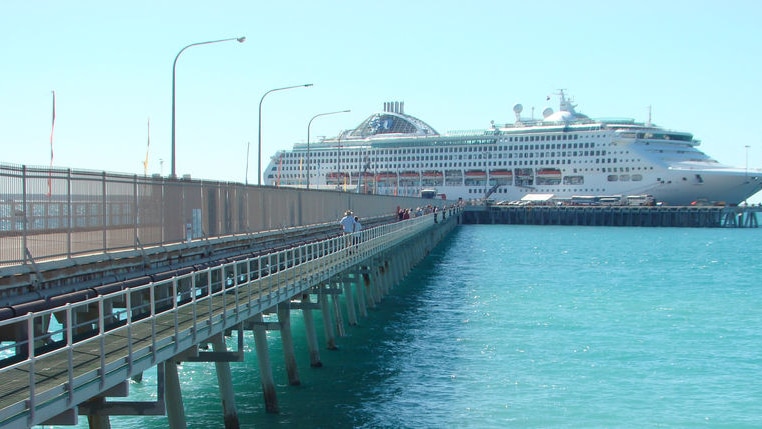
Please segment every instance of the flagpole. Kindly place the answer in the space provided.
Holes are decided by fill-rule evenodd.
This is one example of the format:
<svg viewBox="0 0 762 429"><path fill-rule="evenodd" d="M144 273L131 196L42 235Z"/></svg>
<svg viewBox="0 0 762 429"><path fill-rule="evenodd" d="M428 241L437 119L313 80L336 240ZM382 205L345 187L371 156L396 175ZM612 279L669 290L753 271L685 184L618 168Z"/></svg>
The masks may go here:
<svg viewBox="0 0 762 429"><path fill-rule="evenodd" d="M147 144L145 160L143 161L144 171L144 176L147 176L147 170L149 154L150 142L150 116L147 120Z"/></svg>
<svg viewBox="0 0 762 429"><path fill-rule="evenodd" d="M48 183L48 197L51 197L52 193L52 172L54 156L53 142L56 112L56 107L55 92L56 91L52 90L52 119L50 137L50 165Z"/></svg>

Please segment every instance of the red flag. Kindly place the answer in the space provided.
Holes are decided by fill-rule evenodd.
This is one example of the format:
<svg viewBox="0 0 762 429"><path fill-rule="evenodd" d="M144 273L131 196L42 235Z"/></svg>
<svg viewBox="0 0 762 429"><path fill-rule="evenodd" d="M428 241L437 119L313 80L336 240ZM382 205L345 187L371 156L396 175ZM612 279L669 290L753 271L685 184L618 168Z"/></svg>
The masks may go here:
<svg viewBox="0 0 762 429"><path fill-rule="evenodd" d="M53 143L54 131L56 112L55 91L52 91L52 120L50 136L50 166L48 182L48 197L52 196L52 169L54 156Z"/></svg>

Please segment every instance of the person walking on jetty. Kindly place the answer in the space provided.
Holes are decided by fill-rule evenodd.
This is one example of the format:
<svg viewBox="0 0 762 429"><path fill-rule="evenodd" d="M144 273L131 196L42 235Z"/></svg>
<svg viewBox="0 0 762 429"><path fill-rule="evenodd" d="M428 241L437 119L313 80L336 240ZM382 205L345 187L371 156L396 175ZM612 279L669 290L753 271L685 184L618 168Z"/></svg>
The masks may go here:
<svg viewBox="0 0 762 429"><path fill-rule="evenodd" d="M361 224L358 216L355 216L354 219L355 223L354 228L354 244L358 244L360 241L360 232L362 229L362 224Z"/></svg>
<svg viewBox="0 0 762 429"><path fill-rule="evenodd" d="M356 223L355 218L350 210L347 210L344 215L339 222L343 232L350 234L355 231L356 226L355 223Z"/></svg>
<svg viewBox="0 0 762 429"><path fill-rule="evenodd" d="M351 210L347 210L344 215L339 222L342 229L343 234L347 237L347 241L346 246L350 246L352 241L351 238L352 233L356 230L356 223L355 218Z"/></svg>

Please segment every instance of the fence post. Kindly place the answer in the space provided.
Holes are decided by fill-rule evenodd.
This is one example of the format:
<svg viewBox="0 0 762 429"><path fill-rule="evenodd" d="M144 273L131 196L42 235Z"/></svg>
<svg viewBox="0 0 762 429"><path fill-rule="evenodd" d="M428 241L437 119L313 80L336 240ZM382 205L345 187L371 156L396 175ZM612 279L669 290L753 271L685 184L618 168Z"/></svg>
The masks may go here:
<svg viewBox="0 0 762 429"><path fill-rule="evenodd" d="M27 169L26 165L22 165L22 207L21 214L23 215L22 220L22 247L19 252L23 255L23 264L26 265L28 261L26 249L28 249L27 244L27 198ZM15 207L11 209L15 212Z"/></svg>
<svg viewBox="0 0 762 429"><path fill-rule="evenodd" d="M131 213L131 219L134 226L133 230L134 244L134 249L138 249L139 238L138 235L139 231L138 226L138 177L136 173L133 177L133 197Z"/></svg>
<svg viewBox="0 0 762 429"><path fill-rule="evenodd" d="M102 175L102 217L102 244L104 253L108 253L107 240L108 217L107 208L108 210L106 188L107 190L106 181L106 172L103 170Z"/></svg>
<svg viewBox="0 0 762 429"><path fill-rule="evenodd" d="M66 205L67 209L67 218L66 249L67 259L72 259L72 239L73 227L72 222L73 218L72 209L72 174L71 169L67 169L67 181L66 179L67 187L67 201Z"/></svg>

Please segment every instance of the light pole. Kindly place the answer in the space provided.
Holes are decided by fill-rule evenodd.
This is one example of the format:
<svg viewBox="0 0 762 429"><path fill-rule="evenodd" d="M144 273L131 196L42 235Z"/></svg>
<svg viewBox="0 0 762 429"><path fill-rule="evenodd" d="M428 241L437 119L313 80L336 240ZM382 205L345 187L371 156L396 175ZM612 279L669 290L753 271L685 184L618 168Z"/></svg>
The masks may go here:
<svg viewBox="0 0 762 429"><path fill-rule="evenodd" d="M343 110L341 111L336 111L332 112L320 113L316 115L311 118L308 124L307 133L307 189L310 189L310 130L311 124L313 120L319 117L324 116L342 113L347 113L351 110Z"/></svg>
<svg viewBox="0 0 762 429"><path fill-rule="evenodd" d="M258 185L261 185L262 172L261 169L261 152L262 144L261 140L262 132L261 134L262 112L262 104L265 97L272 92L280 91L285 90L302 87L309 87L314 85L310 83L311 84L304 84L272 89L268 91L261 97L259 105L259 111L258 134Z"/></svg>
<svg viewBox="0 0 762 429"><path fill-rule="evenodd" d="M172 89L172 108L171 131L171 177L176 179L176 161L175 163L176 156L175 121L175 104L176 99L175 94L176 87L175 83L176 79L176 66L178 59L183 52L190 47L209 44L231 41L237 41L242 44L245 41L246 37L239 37L237 38L232 38L217 40L194 43L188 45L182 48L175 57L173 64Z"/></svg>
<svg viewBox="0 0 762 429"><path fill-rule="evenodd" d="M743 183L747 184L749 183L748 174L748 156L750 145L745 145L745 182ZM748 203L746 199L744 201L744 205L748 205Z"/></svg>
<svg viewBox="0 0 762 429"><path fill-rule="evenodd" d="M346 191L345 183L343 183L343 177L341 173L341 139L343 135L343 131L340 131L338 138L337 164L337 178L340 190Z"/></svg>

